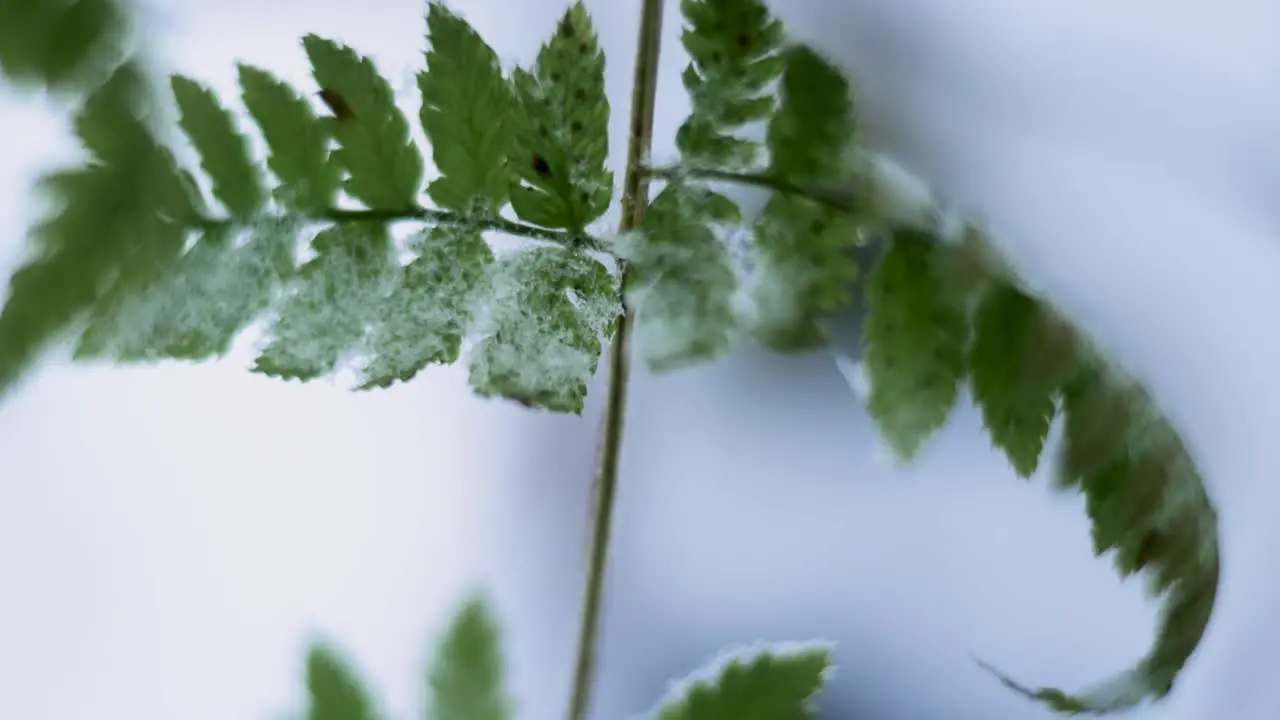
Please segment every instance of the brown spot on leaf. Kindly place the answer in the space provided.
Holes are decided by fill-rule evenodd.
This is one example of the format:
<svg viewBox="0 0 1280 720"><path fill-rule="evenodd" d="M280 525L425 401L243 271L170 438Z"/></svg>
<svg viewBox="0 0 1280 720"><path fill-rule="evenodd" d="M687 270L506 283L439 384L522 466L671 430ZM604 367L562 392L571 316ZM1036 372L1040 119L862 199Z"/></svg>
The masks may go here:
<svg viewBox="0 0 1280 720"><path fill-rule="evenodd" d="M318 95L323 100L330 110L335 118L339 120L348 120L355 117L354 113L351 109L345 98L336 90L326 88L319 91Z"/></svg>
<svg viewBox="0 0 1280 720"><path fill-rule="evenodd" d="M547 159L540 154L534 153L532 161L532 168L538 176L545 179L549 179L551 175L551 169Z"/></svg>

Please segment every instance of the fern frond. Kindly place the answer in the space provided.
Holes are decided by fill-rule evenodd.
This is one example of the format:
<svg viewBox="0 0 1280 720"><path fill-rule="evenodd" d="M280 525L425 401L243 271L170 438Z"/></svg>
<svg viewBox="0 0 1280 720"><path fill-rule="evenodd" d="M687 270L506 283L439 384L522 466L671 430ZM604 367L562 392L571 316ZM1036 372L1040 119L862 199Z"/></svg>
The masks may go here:
<svg viewBox="0 0 1280 720"><path fill-rule="evenodd" d="M125 63L87 99L75 117L74 127L93 159L82 168L54 172L42 178L38 187L56 200L56 208L30 232L33 255L10 279L8 297L0 314L0 395L11 389L39 354L109 293L133 292L164 273L182 252L186 227L196 212L172 155L158 144L143 120L150 112L150 93L145 73L134 63Z"/></svg>
<svg viewBox="0 0 1280 720"><path fill-rule="evenodd" d="M321 231L310 243L317 256L301 266L268 331L269 342L255 361L253 371L284 379L311 380L332 372L361 347L367 332L369 318L377 311L382 298L382 286L390 282L393 264L391 240L385 226L379 223L353 223L333 226Z"/></svg>
<svg viewBox="0 0 1280 720"><path fill-rule="evenodd" d="M399 280L380 301L371 318L372 324L367 346L372 358L364 367L361 388L387 387L396 382L408 381L429 364L451 364L459 359L464 336L470 331L476 305L489 289L487 272L495 257L479 231L463 228L433 227L425 229L410 240L409 247L417 256L400 270Z"/></svg>
<svg viewBox="0 0 1280 720"><path fill-rule="evenodd" d="M331 134L339 146L332 156L347 173L344 188L348 194L371 209L399 210L416 207L424 172L422 155L410 138L409 125L403 113L395 103L393 90L388 80L380 74L370 59L337 42L309 34L303 38L303 44L311 64L313 77L324 92L340 98L347 109L347 116L329 118L327 122Z"/></svg>
<svg viewBox="0 0 1280 720"><path fill-rule="evenodd" d="M931 234L904 229L894 233L872 271L867 285L868 316L864 324L865 364L872 388L867 407L889 444L902 460L912 460L926 439L943 426L957 402L966 373L965 353L970 331L965 298L947 283L942 256L945 251Z"/></svg>
<svg viewBox="0 0 1280 720"><path fill-rule="evenodd" d="M212 181L214 195L235 219L246 220L262 210L267 199L257 165L250 155L248 140L238 129L234 117L221 104L212 90L189 78L177 75L170 79L179 112L179 124L191 141L201 159L201 165Z"/></svg>
<svg viewBox="0 0 1280 720"><path fill-rule="evenodd" d="M806 720L818 715L814 699L833 670L831 647L824 643L788 645L767 645L727 651L688 677L674 684L667 699L647 715L654 720L736 720L747 718Z"/></svg>
<svg viewBox="0 0 1280 720"><path fill-rule="evenodd" d="M607 211L613 195L613 173L607 168L609 103L604 88L604 58L588 13L580 0L563 14L553 36L539 51L532 70L516 68L512 80L520 111L513 120L516 149L510 163L522 182L512 183L509 196L516 216L535 225L565 229L578 234Z"/></svg>
<svg viewBox="0 0 1280 720"><path fill-rule="evenodd" d="M563 248L538 247L497 259L490 276L492 299L490 304L488 328L470 356L471 385L479 395L507 397L532 407L579 414L583 410L588 381L594 376L602 348L601 338L610 334L621 311L616 279L596 258Z"/></svg>
<svg viewBox="0 0 1280 720"><path fill-rule="evenodd" d="M316 641L309 647L306 658L305 679L309 699L305 720L380 720L380 716L363 683L354 670L335 648Z"/></svg>
<svg viewBox="0 0 1280 720"><path fill-rule="evenodd" d="M768 90L783 72L783 27L760 0L681 0L681 11L687 25L682 35L682 42L692 61L682 74L683 84L691 99L692 113L677 131L676 142L684 163L731 170L750 168L756 161L761 144L736 135L748 124L767 120L775 110L775 101Z"/></svg>
<svg viewBox="0 0 1280 720"><path fill-rule="evenodd" d="M498 627L487 604L479 598L471 598L459 608L439 644L428 672L427 684L429 691L426 720L508 720L513 716L511 700L507 696Z"/></svg>
<svg viewBox="0 0 1280 720"><path fill-rule="evenodd" d="M735 319L734 296L738 282L734 274L726 239L742 223L739 208L727 198L700 185L675 182L668 184L649 205L640 229L619 241L618 250L629 262L633 286L628 292L631 304L638 308L635 329L638 345L652 372L669 372L719 357L731 347Z"/></svg>
<svg viewBox="0 0 1280 720"><path fill-rule="evenodd" d="M858 217L801 195L777 193L771 196L754 223L751 253L753 264L750 281L754 310L750 329L758 341L779 352L805 352L825 346L828 341L821 322L852 302L857 289L858 267L853 251L860 241ZM846 159L857 135L852 93L842 73L814 50L803 45L792 45L783 52L784 71L779 82L779 105L769 122L766 138L770 158L767 176L796 185L814 186L838 182L847 175Z"/></svg>
<svg viewBox="0 0 1280 720"><path fill-rule="evenodd" d="M506 203L509 190L508 158L513 152L512 126L516 109L511 87L503 76L496 53L469 24L437 1L428 5L426 69L417 76L423 101L420 114L422 125L432 145L433 158L441 177L429 183L428 192L435 205L454 211L495 215Z"/></svg>
<svg viewBox="0 0 1280 720"><path fill-rule="evenodd" d="M1037 301L1008 282L996 282L983 296L976 311L973 340L968 357L968 367L974 399L981 409L984 423L993 443L1005 452L1014 470L1022 477L1029 478L1036 472L1055 415L1058 395L1077 365L1077 350L1062 324Z"/></svg>
<svg viewBox="0 0 1280 720"><path fill-rule="evenodd" d="M0 6L0 72L8 80L21 86L36 85L55 90L89 90L98 84L125 58L132 18L127 3L116 0L5 0Z"/></svg>

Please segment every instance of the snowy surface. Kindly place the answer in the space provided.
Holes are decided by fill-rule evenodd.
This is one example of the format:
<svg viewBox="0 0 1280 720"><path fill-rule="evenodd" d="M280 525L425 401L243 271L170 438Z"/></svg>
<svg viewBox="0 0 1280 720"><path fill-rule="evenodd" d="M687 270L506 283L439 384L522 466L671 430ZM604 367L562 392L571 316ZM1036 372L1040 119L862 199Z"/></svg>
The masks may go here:
<svg viewBox="0 0 1280 720"><path fill-rule="evenodd" d="M465 367L430 371L392 392L350 395L339 382L299 386L249 376L244 352L214 366L132 370L48 368L0 408L0 669L12 714L33 720L279 717L297 709L300 650L309 633L323 632L351 650L396 717L411 717L418 704L424 641L469 588L487 587L507 630L522 718L557 718L568 686L600 386L582 419L550 417L468 396ZM868 137L956 204L988 216L1017 264L1149 381L1201 460L1222 510L1226 559L1218 613L1205 644L1168 705L1141 718L1275 717L1280 697L1266 679L1280 670L1274 606L1280 601L1279 526L1268 522L1280 495L1272 432L1280 426L1280 340L1275 321L1280 295L1280 71L1280 10L1266 0L1187 1L795 0L779 4L794 29L858 72ZM636 381L630 414L597 718L624 718L652 706L672 678L695 668L724 645L821 637L836 641L839 670L826 703L836 717L979 720L1044 717L974 667L975 654L1028 682L1082 686L1123 667L1147 649L1154 615L1137 582L1120 585L1106 561L1092 559L1081 502L1015 479L965 409L910 470L876 460L876 439L840 369L825 355L783 360L746 349L715 367ZM157 56L231 94L236 58L271 68L307 87L299 36L314 31L372 53L393 81L421 60L422 12L417 0L375 0L357 5L185 1L154 14ZM0 266L19 261L19 230L34 209L25 193L36 170L73 155L56 115L35 98L0 97L0 216L6 220ZM530 60L562 7L560 0L454 0L507 62ZM589 1L608 57L612 162L621 165L636 3ZM655 161L671 159L673 132L687 105L679 90L678 22L672 6L665 31Z"/></svg>

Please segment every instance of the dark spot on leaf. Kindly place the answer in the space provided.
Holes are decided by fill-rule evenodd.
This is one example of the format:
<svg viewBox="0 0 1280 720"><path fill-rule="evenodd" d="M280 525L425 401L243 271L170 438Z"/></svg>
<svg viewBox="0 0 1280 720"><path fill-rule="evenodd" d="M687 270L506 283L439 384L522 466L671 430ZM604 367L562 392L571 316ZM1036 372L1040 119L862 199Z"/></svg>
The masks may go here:
<svg viewBox="0 0 1280 720"><path fill-rule="evenodd" d="M712 64L717 65L722 62L722 56L719 51L716 51L711 54L710 59Z"/></svg>
<svg viewBox="0 0 1280 720"><path fill-rule="evenodd" d="M568 16L565 16L561 22L558 30L560 35L565 38L571 38L575 36L576 32L571 20Z"/></svg>
<svg viewBox="0 0 1280 720"><path fill-rule="evenodd" d="M747 33L741 33L735 37L735 42L739 48L745 50L751 46L752 42L752 38Z"/></svg>
<svg viewBox="0 0 1280 720"><path fill-rule="evenodd" d="M575 120L570 123L571 132L576 133L580 133L583 129L583 125L579 120Z"/></svg>
<svg viewBox="0 0 1280 720"><path fill-rule="evenodd" d="M549 139L550 137L550 133L548 129L544 126L539 126L538 129L539 135L544 138Z"/></svg>
<svg viewBox="0 0 1280 720"><path fill-rule="evenodd" d="M590 51L590 44L584 41L579 44L578 48L580 53L584 54L588 54Z"/></svg>
<svg viewBox="0 0 1280 720"><path fill-rule="evenodd" d="M586 95L586 91L583 87L579 87L574 89L574 95L575 99L580 100L585 100Z"/></svg>
<svg viewBox="0 0 1280 720"><path fill-rule="evenodd" d="M551 72L549 76L550 81L553 83L559 83L561 80L561 75L555 72Z"/></svg>
<svg viewBox="0 0 1280 720"><path fill-rule="evenodd" d="M586 205L590 203L591 199L591 194L586 191L581 191L579 200L581 204Z"/></svg>
<svg viewBox="0 0 1280 720"><path fill-rule="evenodd" d="M551 175L551 169L549 164L545 157L540 154L534 153L532 161L532 168L538 176L545 179L549 179Z"/></svg>
<svg viewBox="0 0 1280 720"><path fill-rule="evenodd" d="M332 112L334 117L340 120L346 120L354 118L355 116L345 98L335 90L329 89L321 89L318 94Z"/></svg>

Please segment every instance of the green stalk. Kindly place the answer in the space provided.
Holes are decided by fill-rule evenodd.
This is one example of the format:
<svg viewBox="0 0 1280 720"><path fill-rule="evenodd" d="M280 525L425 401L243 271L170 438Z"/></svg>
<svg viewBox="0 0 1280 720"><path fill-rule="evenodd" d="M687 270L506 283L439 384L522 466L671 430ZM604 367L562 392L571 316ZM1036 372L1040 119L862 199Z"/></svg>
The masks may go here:
<svg viewBox="0 0 1280 720"><path fill-rule="evenodd" d="M606 400L593 493L588 569L584 589L574 675L568 714L569 720L587 720L595 677L595 657L599 641L604 582L618 479L630 369L630 339L634 311L624 301L624 310L618 319L610 352ZM640 226L648 203L649 178L642 165L650 153L655 106L663 8L663 0L642 0L641 14L632 94L627 163L623 186L619 232L627 232ZM619 260L620 284L625 291L628 283L627 265Z"/></svg>

